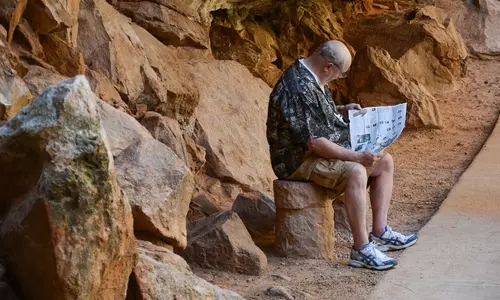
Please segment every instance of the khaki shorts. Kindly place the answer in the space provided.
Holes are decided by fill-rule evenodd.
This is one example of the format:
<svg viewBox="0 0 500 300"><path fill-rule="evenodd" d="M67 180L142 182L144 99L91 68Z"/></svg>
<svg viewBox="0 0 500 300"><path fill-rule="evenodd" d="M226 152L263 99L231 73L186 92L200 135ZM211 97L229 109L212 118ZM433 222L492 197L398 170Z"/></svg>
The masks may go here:
<svg viewBox="0 0 500 300"><path fill-rule="evenodd" d="M305 158L299 169L292 174L287 180L298 181L311 181L318 185L325 187L329 189L329 196L335 199L341 196L345 191L349 177L351 171L357 163L348 161L344 161L332 159L329 160L308 152L305 156ZM367 169L368 177L376 169L377 163L375 165ZM383 153L384 156L387 153Z"/></svg>

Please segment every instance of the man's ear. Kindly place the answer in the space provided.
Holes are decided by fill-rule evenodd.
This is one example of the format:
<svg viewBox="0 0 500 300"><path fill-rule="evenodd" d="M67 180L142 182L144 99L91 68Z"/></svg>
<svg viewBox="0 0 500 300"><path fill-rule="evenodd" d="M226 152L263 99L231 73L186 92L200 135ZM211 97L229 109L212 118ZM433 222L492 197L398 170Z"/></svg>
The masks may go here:
<svg viewBox="0 0 500 300"><path fill-rule="evenodd" d="M334 66L333 63L329 62L327 62L324 66L324 71L326 72L330 71L333 66Z"/></svg>

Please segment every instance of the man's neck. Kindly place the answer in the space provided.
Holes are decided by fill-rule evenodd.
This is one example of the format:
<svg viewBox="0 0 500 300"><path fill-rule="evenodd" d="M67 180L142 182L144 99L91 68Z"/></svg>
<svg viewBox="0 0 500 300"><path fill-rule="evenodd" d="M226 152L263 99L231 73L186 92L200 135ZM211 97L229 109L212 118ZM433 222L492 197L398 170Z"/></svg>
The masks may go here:
<svg viewBox="0 0 500 300"><path fill-rule="evenodd" d="M303 61L308 68L315 74L318 79L320 86L322 86L326 85L321 75L320 68L319 69L315 63L314 65L313 59L310 57L306 58Z"/></svg>

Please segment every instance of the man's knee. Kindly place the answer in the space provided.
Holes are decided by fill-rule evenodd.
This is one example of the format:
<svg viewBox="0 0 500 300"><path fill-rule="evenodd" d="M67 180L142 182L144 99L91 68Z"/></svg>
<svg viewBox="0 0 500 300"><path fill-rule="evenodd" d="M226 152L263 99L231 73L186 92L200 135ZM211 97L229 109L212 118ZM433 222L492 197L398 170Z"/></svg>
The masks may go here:
<svg viewBox="0 0 500 300"><path fill-rule="evenodd" d="M366 168L362 165L357 163L355 164L354 164L349 173L349 185L355 187L365 187L366 189L367 179L367 173Z"/></svg>
<svg viewBox="0 0 500 300"><path fill-rule="evenodd" d="M387 154L383 156L379 164L380 164L380 166L383 171L387 171L392 172L394 169L394 162L391 154L387 153Z"/></svg>

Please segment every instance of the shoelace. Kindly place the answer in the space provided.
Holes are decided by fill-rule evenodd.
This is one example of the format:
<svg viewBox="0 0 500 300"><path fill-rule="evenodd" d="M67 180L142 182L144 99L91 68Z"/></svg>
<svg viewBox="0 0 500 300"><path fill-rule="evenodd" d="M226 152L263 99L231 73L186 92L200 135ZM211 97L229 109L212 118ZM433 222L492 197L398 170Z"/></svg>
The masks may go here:
<svg viewBox="0 0 500 300"><path fill-rule="evenodd" d="M389 238L393 239L395 238L404 242L407 238L406 236L398 232L393 231L392 228L388 227Z"/></svg>
<svg viewBox="0 0 500 300"><path fill-rule="evenodd" d="M369 247L369 251L371 256L375 257L377 260L382 259L380 260L384 260L388 257L387 256L376 248L377 244L375 242L371 242L371 244Z"/></svg>

